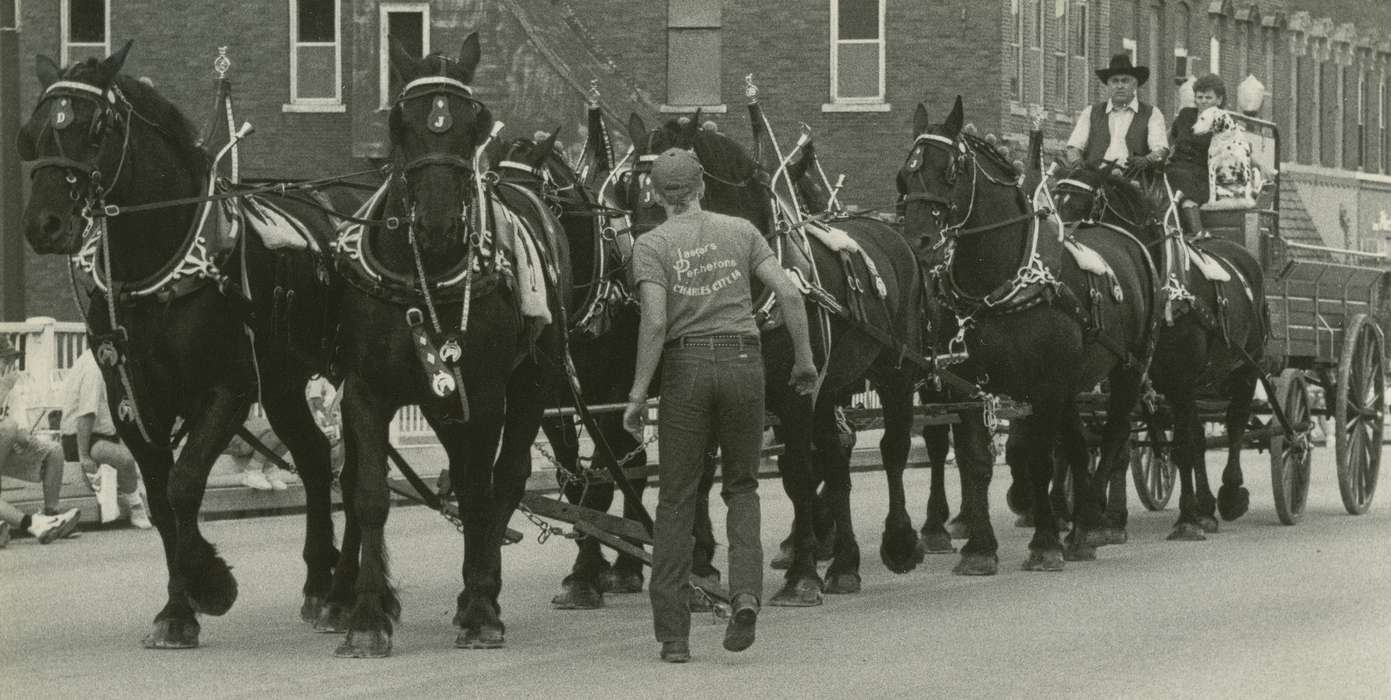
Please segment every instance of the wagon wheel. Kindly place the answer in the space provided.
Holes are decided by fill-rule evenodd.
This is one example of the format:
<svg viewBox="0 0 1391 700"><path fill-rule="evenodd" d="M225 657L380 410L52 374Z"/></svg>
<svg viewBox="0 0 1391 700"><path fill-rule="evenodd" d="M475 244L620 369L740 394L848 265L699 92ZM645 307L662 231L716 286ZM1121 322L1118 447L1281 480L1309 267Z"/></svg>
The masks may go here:
<svg viewBox="0 0 1391 700"><path fill-rule="evenodd" d="M1337 472L1342 499L1348 514L1359 515L1365 513L1373 500L1382 449L1383 419L1385 403L1385 369L1382 331L1365 313L1353 317L1344 335L1343 353L1337 372L1334 412L1336 435Z"/></svg>
<svg viewBox="0 0 1391 700"><path fill-rule="evenodd" d="M1300 370L1286 369L1276 381L1276 390L1285 419L1295 432L1292 439L1278 429L1278 420L1274 418L1277 428L1270 440L1271 477L1277 514L1282 524L1295 525L1302 518L1307 499L1312 451L1310 435L1313 427L1307 380Z"/></svg>
<svg viewBox="0 0 1391 700"><path fill-rule="evenodd" d="M1130 464L1133 483L1140 501L1149 511L1159 511L1165 509L1173 493L1177 469L1171 455L1173 433L1171 429L1160 429L1151 424L1146 430L1146 445L1136 445L1131 448Z"/></svg>

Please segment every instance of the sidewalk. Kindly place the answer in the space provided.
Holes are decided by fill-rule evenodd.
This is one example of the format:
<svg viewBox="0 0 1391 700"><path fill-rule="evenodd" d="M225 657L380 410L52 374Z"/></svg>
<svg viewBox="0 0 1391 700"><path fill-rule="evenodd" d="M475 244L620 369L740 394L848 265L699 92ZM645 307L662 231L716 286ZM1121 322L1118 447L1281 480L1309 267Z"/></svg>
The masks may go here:
<svg viewBox="0 0 1391 700"><path fill-rule="evenodd" d="M244 486L235 461L222 455L210 474L201 512L204 520L228 519L304 512L303 488L298 479L288 474L288 489L283 491L260 491ZM66 463L61 501L62 509L81 508L83 529L97 528L100 520L96 499L88 487L77 463ZM400 446L399 451L426 484L433 486L438 474L448 465L443 449L436 444ZM5 478L0 492L6 500L26 513L42 509L41 485ZM855 471L877 470L881 467L877 435L861 433L859 444L852 455L851 468ZM534 451L533 471L527 490L548 493L557 491L554 465ZM927 467L926 449L916 439L908 460L908 468ZM776 457L765 457L759 478L777 478ZM393 483L409 490L407 481L393 468L389 476ZM410 505L414 502L393 494L393 503ZM333 495L335 510L342 503L336 489ZM655 466L655 445L648 451ZM121 520L111 525L124 527L127 521Z"/></svg>

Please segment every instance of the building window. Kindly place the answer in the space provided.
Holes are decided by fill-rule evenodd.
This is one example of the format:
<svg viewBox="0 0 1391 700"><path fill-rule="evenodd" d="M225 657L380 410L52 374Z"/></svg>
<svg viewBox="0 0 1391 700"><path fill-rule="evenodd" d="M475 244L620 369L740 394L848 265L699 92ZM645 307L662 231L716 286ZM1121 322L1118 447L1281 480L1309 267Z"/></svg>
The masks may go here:
<svg viewBox="0 0 1391 700"><path fill-rule="evenodd" d="M1384 76L1379 83L1378 118L1378 126L1380 134L1380 142L1381 172L1391 174L1391 141L1389 141L1386 126L1386 115L1388 107L1388 100L1391 96L1388 92L1388 80Z"/></svg>
<svg viewBox="0 0 1391 700"><path fill-rule="evenodd" d="M1023 102L1024 63L1022 51L1022 47L1024 32L1024 21L1020 6L1021 0L1009 0L1010 6L1011 27L1009 49L1011 53L1012 69L1012 75L1009 80L1009 94L1011 99L1018 102Z"/></svg>
<svg viewBox="0 0 1391 700"><path fill-rule="evenodd" d="M1174 48L1174 84L1179 87L1186 82L1191 73L1188 53L1186 49L1182 48Z"/></svg>
<svg viewBox="0 0 1391 700"><path fill-rule="evenodd" d="M884 64L885 60L884 27L885 0L831 0L831 31L832 101L846 103L877 103L884 101Z"/></svg>
<svg viewBox="0 0 1391 700"><path fill-rule="evenodd" d="M418 59L430 53L430 4L426 2L412 3L387 3L379 6L379 109L389 109L403 86L392 70L390 62L390 37L400 43L406 53Z"/></svg>
<svg viewBox="0 0 1391 700"><path fill-rule="evenodd" d="M1044 4L1044 0L1034 0L1034 28L1031 46L1035 48L1042 48L1044 44L1044 23L1045 19Z"/></svg>
<svg viewBox="0 0 1391 700"><path fill-rule="evenodd" d="M1218 35L1215 34L1211 37L1209 50L1210 56L1210 73L1221 74L1221 41Z"/></svg>
<svg viewBox="0 0 1391 700"><path fill-rule="evenodd" d="M110 9L106 0L63 0L61 6L61 22L62 50L61 61L64 66L90 57L103 58L109 55L110 19Z"/></svg>
<svg viewBox="0 0 1391 700"><path fill-rule="evenodd" d="M1148 65L1161 69L1164 59L1161 47L1165 45L1164 38L1164 6L1160 3L1151 4L1148 26L1149 30L1149 50ZM1165 107L1160 101L1164 94L1159 88L1163 80L1153 80L1148 82L1148 101L1163 111Z"/></svg>
<svg viewBox="0 0 1391 700"><path fill-rule="evenodd" d="M667 23L667 97L664 107L676 107L678 111L688 111L698 107L722 106L721 90L722 14L720 0L669 0Z"/></svg>
<svg viewBox="0 0 1391 700"><path fill-rule="evenodd" d="M341 42L339 0L289 0L291 46L290 65L291 103L298 105L342 105Z"/></svg>
<svg viewBox="0 0 1391 700"><path fill-rule="evenodd" d="M1055 96L1054 107L1065 110L1068 106L1068 97L1070 93L1068 63L1069 30L1068 15L1068 0L1054 0L1054 15L1058 36L1056 37L1053 55L1054 67L1054 86L1052 92Z"/></svg>
<svg viewBox="0 0 1391 700"><path fill-rule="evenodd" d="M1365 70L1359 68L1358 76L1356 106L1357 146L1355 165L1358 169L1363 169L1366 161L1366 102L1367 80Z"/></svg>
<svg viewBox="0 0 1391 700"><path fill-rule="evenodd" d="M1084 58L1089 56L1088 21L1088 7L1085 0L1076 0L1073 9L1074 28L1073 28L1072 55Z"/></svg>

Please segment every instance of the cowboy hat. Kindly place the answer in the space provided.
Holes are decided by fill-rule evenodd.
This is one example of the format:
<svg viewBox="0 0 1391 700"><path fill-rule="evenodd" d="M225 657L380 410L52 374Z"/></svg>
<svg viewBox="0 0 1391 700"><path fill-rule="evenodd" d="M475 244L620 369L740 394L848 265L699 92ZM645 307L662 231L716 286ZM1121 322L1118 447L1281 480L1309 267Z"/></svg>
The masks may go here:
<svg viewBox="0 0 1391 700"><path fill-rule="evenodd" d="M1146 66L1133 66L1129 54L1125 53L1120 53L1112 56L1108 67L1104 69L1098 69L1094 72L1102 83L1107 83L1112 76L1119 75L1129 75L1135 77L1139 85L1146 83L1150 75L1150 69Z"/></svg>

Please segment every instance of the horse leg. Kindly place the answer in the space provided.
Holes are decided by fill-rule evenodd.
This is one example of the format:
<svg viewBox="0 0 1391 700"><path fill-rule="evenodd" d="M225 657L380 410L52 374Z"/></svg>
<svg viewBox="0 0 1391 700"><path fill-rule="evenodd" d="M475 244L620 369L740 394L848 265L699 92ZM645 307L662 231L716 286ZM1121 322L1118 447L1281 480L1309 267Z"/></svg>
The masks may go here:
<svg viewBox="0 0 1391 700"><path fill-rule="evenodd" d="M311 623L318 619L332 583L333 567L340 554L333 543L335 538L331 510L332 467L328 440L318 427L299 388L276 395L262 394L262 405L272 428L289 450L305 490L306 526L302 558L306 566L306 577L302 591L304 596L300 612L301 620ZM295 382L267 382L265 386L298 386Z"/></svg>
<svg viewBox="0 0 1391 700"><path fill-rule="evenodd" d="M1131 414L1143 390L1143 375L1133 370L1118 368L1110 378L1111 391L1108 403L1106 421L1102 429L1100 454L1094 484L1099 504L1104 505L1105 510L1100 519L1101 526L1094 543L1100 545L1123 544L1128 540L1127 527L1128 517L1125 480L1129 465L1131 426Z"/></svg>
<svg viewBox="0 0 1391 700"><path fill-rule="evenodd" d="M189 435L170 473L167 496L177 524L176 563L187 584L185 591L195 612L212 615L222 615L233 605L237 596L237 583L227 564L200 533L198 517L212 464L228 443L236 428L244 422L250 403L250 395L229 386L219 386L210 390L207 399L190 419Z"/></svg>
<svg viewBox="0 0 1391 700"><path fill-rule="evenodd" d="M1011 422L1006 442L1005 453L1006 462L1011 472L1011 483L1006 492L1006 503L1010 510L1018 516L1015 523L1015 527L1026 528L1033 527L1034 508L1030 474L1030 458L1023 439L1022 419Z"/></svg>
<svg viewBox="0 0 1391 700"><path fill-rule="evenodd" d="M611 482L589 483L579 462L578 445L578 433L572 420L568 418L546 419L541 425L547 436L559 470L564 474L562 489L566 497L571 503L606 513L613 501L614 487ZM576 540L578 550L571 572L562 580L562 591L552 598L551 604L555 609L570 610L598 609L605 605L599 577L610 568L597 540L587 537Z"/></svg>
<svg viewBox="0 0 1391 700"><path fill-rule="evenodd" d="M349 439L345 429L343 436L344 458L343 466L339 479L344 515L343 535L338 560L333 569L331 583L327 597L314 624L314 631L321 633L334 634L347 631L346 620L355 603L355 592L359 568L359 558L361 546L361 530L355 505L355 497L358 480L358 464L360 458L356 441Z"/></svg>
<svg viewBox="0 0 1391 700"><path fill-rule="evenodd" d="M335 656L353 658L377 658L389 656L392 645L393 623L400 620L400 601L390 579L384 531L390 504L387 486L387 452L389 424L395 409L374 393L364 380L355 375L349 375L343 386L342 410L345 439L356 466L351 502L360 536L359 568L355 578L354 605L344 621L348 630L344 641L334 652Z"/></svg>
<svg viewBox="0 0 1391 700"><path fill-rule="evenodd" d="M1167 394L1174 417L1174 442L1173 457L1179 471L1181 486L1178 519L1168 539L1172 541L1200 541L1206 539L1199 518L1195 488L1194 471L1202 468L1202 458L1204 435L1194 399L1190 390L1180 389Z"/></svg>
<svg viewBox="0 0 1391 700"><path fill-rule="evenodd" d="M960 560L952 572L959 575L995 575L998 570L998 544L989 515L988 493L994 467L992 436L980 410L967 410L959 414L960 421L952 427L957 464L963 480L962 493L962 512L966 520L970 536L962 548Z"/></svg>
<svg viewBox="0 0 1391 700"><path fill-rule="evenodd" d="M1053 450L1054 482L1051 487L1052 510L1057 514L1059 531L1071 527L1065 538L1063 556L1066 561L1094 561L1096 557L1096 546L1103 543L1097 535L1101 528L1101 498L1096 485L1102 472L1099 463L1095 479L1090 469L1090 454L1080 418L1071 409L1060 422L1058 440ZM1066 484L1060 483L1071 476L1071 513L1067 516L1061 515L1068 509Z"/></svg>
<svg viewBox="0 0 1391 700"><path fill-rule="evenodd" d="M795 394L770 377L778 376L770 372L767 387L771 390L768 404L778 416L785 449L778 462L780 476L794 511L792 530L792 557L787 569L784 587L768 601L773 606L796 607L816 606L822 603L823 582L818 574L815 558L816 543L813 522L817 483L812 472L810 455L812 419L811 399Z"/></svg>
<svg viewBox="0 0 1391 700"><path fill-rule="evenodd" d="M930 468L930 489L924 522L920 531L920 546L925 553L955 553L956 549L952 544L952 538L946 527L950 512L944 484L946 458L950 445L950 425L924 425L922 432L928 455ZM963 491L963 501L965 500L964 487L967 477L962 473Z"/></svg>
<svg viewBox="0 0 1391 700"><path fill-rule="evenodd" d="M1063 552L1048 490L1054 468L1052 455L1059 429L1059 420L1069 401L1065 389L1043 387L1031 401L1033 413L1020 421L1019 443L1023 449L1028 466L1029 484L1033 499L1034 535L1029 544L1029 557L1022 567L1029 571L1061 571L1063 567Z"/></svg>
<svg viewBox="0 0 1391 700"><path fill-rule="evenodd" d="M168 574L166 603L154 619L152 631L143 639L145 648L193 648L198 646L200 629L195 612L186 593L185 582L176 565L176 546L178 538L178 528L168 495L169 477L173 467L172 452L168 449L150 446L134 427L119 421L117 426L123 440L127 444L138 464L147 493L151 519L160 535L165 555Z"/></svg>
<svg viewBox="0 0 1391 700"><path fill-rule="evenodd" d="M849 499L851 487L848 461L842 461L839 439L835 430L834 405L827 399L818 403L814 410L812 435L813 447L812 458L818 461L824 484L813 505L813 534L816 534L816 511L823 508L829 513L834 532L831 562L825 576L824 592L828 594L852 594L860 590L860 552L851 521Z"/></svg>
<svg viewBox="0 0 1391 700"><path fill-rule="evenodd" d="M914 569L923 559L923 553L918 547L918 534L912 525L906 505L906 494L903 480L912 434L913 413L911 383L907 378L890 377L880 383L878 390L881 399L884 427L880 448L889 494L889 511L886 516L880 551L881 558L889 570L895 573L905 573ZM849 506L847 497L846 508L846 526L849 527ZM845 479L848 485L849 477L847 463Z"/></svg>
<svg viewBox="0 0 1391 700"><path fill-rule="evenodd" d="M611 568L600 575L600 588L606 592L629 594L642 592L644 584L644 562L639 558L620 552ZM611 413L596 418L600 430L604 433L613 452L612 459L621 459L640 445L623 427L621 414ZM594 458L597 470L608 472L611 457L599 449ZM623 509L626 518L638 522L639 503L629 503L625 496ZM646 463L646 451L639 451L636 456L620 467L642 469ZM646 486L646 478L635 478L628 481L640 497ZM708 525L708 481L707 489L701 493L706 504L704 522ZM608 498L610 503L614 497L614 484L609 484ZM713 557L713 534L703 540L708 543ZM701 539L698 534L695 551L698 557L701 550ZM703 559L708 568L709 556ZM636 546L641 546L640 542L630 542ZM697 511L697 523L701 519ZM697 564L703 560L696 558Z"/></svg>
<svg viewBox="0 0 1391 700"><path fill-rule="evenodd" d="M1241 366L1228 381L1228 395L1229 403L1226 416L1226 427L1229 440L1227 461L1217 499L1217 506L1223 520L1231 521L1241 517L1249 510L1250 494L1245 487L1240 462L1241 450L1250 417L1252 401L1259 370L1252 366Z"/></svg>

